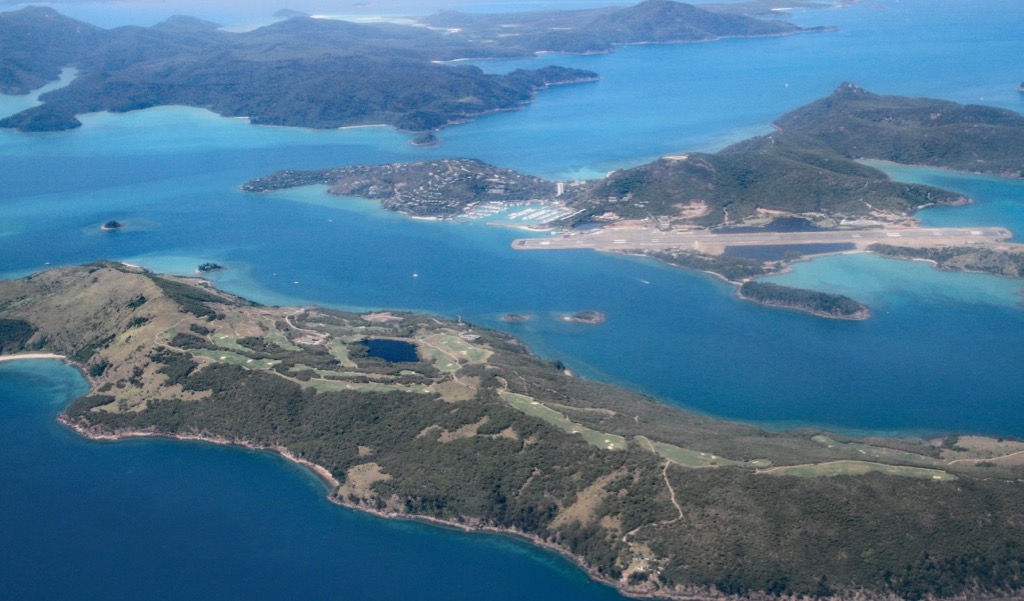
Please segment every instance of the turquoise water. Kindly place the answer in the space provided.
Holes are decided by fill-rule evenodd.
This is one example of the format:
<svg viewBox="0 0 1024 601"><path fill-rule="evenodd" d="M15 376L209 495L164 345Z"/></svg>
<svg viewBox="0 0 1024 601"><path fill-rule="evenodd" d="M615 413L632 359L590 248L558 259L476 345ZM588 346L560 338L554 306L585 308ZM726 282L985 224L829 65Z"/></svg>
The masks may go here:
<svg viewBox="0 0 1024 601"><path fill-rule="evenodd" d="M597 70L602 82L541 91L535 105L444 130L438 148L412 148L411 136L380 127L327 131L256 127L197 109L166 107L122 115L88 114L80 130L38 135L0 132L0 276L15 277L49 267L110 257L173 273L188 273L207 260L230 269L211 275L218 285L262 302L422 310L513 332L544 357L561 359L582 375L632 386L669 403L770 426L819 425L836 429L921 434L957 431L1024 436L1024 313L1021 281L936 271L927 265L851 254L801 264L776 280L846 293L868 303L876 317L863 323L829 321L740 302L729 284L643 260L579 251L519 253L509 247L522 232L483 225L417 221L382 211L372 202L328 197L315 187L264 195L243 195L240 183L274 170L468 155L548 177L587 177L684 150L713 150L737 139L769 131L771 119L852 80L877 92L934 96L1019 110L1024 14L1014 1L905 0L799 13L801 24L840 24L840 33L689 45L624 47L611 55L484 63L489 70L558 63ZM123 579L122 597L143 596L151 581L180 598L191 585L206 598L224 597L229 582L262 599L286 597L285 584L304 583L313 599L352 587L350 598L419 598L439 580L437 598L521 597L600 598L613 595L561 561L512 542L366 518L328 505L317 482L272 456L213 447L148 441L106 445L84 442L52 421L81 383L71 371L41 362L0 365L0 409L5 438L0 460L12 494L0 496L0 518L17 544L5 545L1 576L16 598L93 597ZM1024 233L1024 186L1021 182L889 166L894 177L954 188L976 199L969 207L928 209L918 216L928 225L1001 225ZM598 326L562 322L558 315L586 309L602 310L608 321ZM535 314L531 322L505 325L499 318L509 312ZM0 112L12 112L31 98L0 98ZM98 226L112 218L127 224L121 232L100 232Z"/></svg>

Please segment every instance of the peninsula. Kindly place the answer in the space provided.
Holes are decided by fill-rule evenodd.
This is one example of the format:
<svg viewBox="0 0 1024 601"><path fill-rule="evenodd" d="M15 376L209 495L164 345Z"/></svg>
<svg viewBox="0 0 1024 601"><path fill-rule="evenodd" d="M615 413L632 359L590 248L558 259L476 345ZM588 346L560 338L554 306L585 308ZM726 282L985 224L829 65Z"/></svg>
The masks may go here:
<svg viewBox="0 0 1024 601"><path fill-rule="evenodd" d="M597 73L555 66L490 75L476 66L442 64L457 59L522 58L544 51L603 52L623 43L708 41L720 38L794 34L822 29L804 29L788 23L713 12L667 0L648 0L634 7L580 11L555 11L481 17L443 12L409 26L390 23L358 23L310 17L297 12L283 13L288 19L244 33L230 33L209 22L181 15L151 27L123 27L107 30L64 16L50 8L29 7L0 14L0 94L24 94L58 78L61 68L75 66L79 75L67 86L40 96L43 104L0 120L0 126L27 131L67 130L81 125L76 115L99 111L123 112L167 104L206 108L225 116L249 118L252 123L320 128L384 124L412 132L428 132L490 112L521 108L533 100L536 92L552 85L595 81ZM421 137L419 144L433 142L435 138Z"/></svg>
<svg viewBox="0 0 1024 601"><path fill-rule="evenodd" d="M60 420L87 436L99 439L157 436L270 449L311 468L329 484L331 501L382 516L427 520L467 530L488 530L520 536L573 558L595 578L613 584L626 594L671 599L828 597L838 599L1003 598L1020 594L1023 579L1019 542L1024 536L1024 443L964 436L931 441L855 438L805 430L776 432L687 413L623 389L571 377L559 362L540 360L510 336L437 317L395 312L356 314L312 307L264 307L217 290L201 279L163 276L120 263L98 262L0 282L0 349L4 359L48 353L67 357L89 374L93 390L67 407ZM396 363L368 356L362 343L370 338L400 341L416 347L416 360Z"/></svg>

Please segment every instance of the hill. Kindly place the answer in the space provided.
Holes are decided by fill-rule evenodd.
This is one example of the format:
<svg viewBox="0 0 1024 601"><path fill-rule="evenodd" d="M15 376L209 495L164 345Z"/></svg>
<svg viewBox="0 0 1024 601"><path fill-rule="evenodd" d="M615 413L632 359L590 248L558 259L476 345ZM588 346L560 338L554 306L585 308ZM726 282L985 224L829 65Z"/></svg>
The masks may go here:
<svg viewBox="0 0 1024 601"><path fill-rule="evenodd" d="M675 43L716 40L721 38L787 35L812 31L825 31L831 28L803 28L777 20L763 20L737 14L724 14L688 4L666 0L647 0L635 6L564 11L547 11L504 14L472 14L453 11L443 11L419 20L426 25L454 30L473 40L533 54L546 51L578 53L608 52L616 45L646 43Z"/></svg>
<svg viewBox="0 0 1024 601"><path fill-rule="evenodd" d="M152 27L119 27L107 31L61 15L52 9L32 7L0 14L0 93L26 93L57 77L63 67L74 66L79 74L70 85L41 96L42 104L0 121L0 126L27 131L61 130L80 126L76 115L97 111L119 112L173 104L207 108L225 116L248 117L257 124L329 128L384 123L407 131L428 132L490 111L516 109L532 101L535 92L552 85L596 80L596 73L554 66L505 74L487 74L475 66L438 64L452 59L521 57L556 48L543 39L585 39L560 43L563 51L592 51L592 43L605 50L617 43L702 40L728 36L775 35L802 32L801 28L779 22L760 21L748 17L719 15L674 2L651 0L636 7L610 12L574 11L500 16L516 22L523 36L500 35L484 26L463 31L384 23L362 24L292 14L288 19L246 33L228 33L214 24L189 17L175 17ZM577 35L549 24L585 18L587 26Z"/></svg>
<svg viewBox="0 0 1024 601"><path fill-rule="evenodd" d="M332 501L385 516L430 519L461 528L494 530L522 536L573 557L595 577L610 582L629 594L692 599L727 594L766 599L794 595L879 599L1017 594L1022 584L1024 517L1020 458L1024 443L955 436L933 442L851 438L811 431L772 432L676 410L625 390L572 378L560 363L540 360L507 335L433 317L393 312L358 314L315 308L262 307L216 290L201 280L166 277L122 264L101 262L0 282L0 347L4 352L45 351L65 355L91 374L92 392L69 405L61 419L91 438L164 436L272 449L315 468L330 484ZM363 341L379 338L414 345L417 360L394 363L371 355Z"/></svg>
<svg viewBox="0 0 1024 601"><path fill-rule="evenodd" d="M967 172L1024 178L1024 116L1009 110L977 105L964 105L942 100L880 95L869 92L851 83L843 83L832 95L788 113L774 122L784 136L794 135L809 138L822 148L850 159L870 158L903 164L935 166Z"/></svg>
<svg viewBox="0 0 1024 601"><path fill-rule="evenodd" d="M848 218L898 219L923 206L967 202L957 194L927 186L893 182L883 173L856 160L875 159L911 165L925 165L1018 178L1024 173L1024 117L1011 111L989 107L958 104L941 100L877 95L845 82L828 96L784 115L775 121L776 132L737 143L715 154L691 153L612 173L592 190L590 202L592 216L609 211L626 218L660 216L679 217L683 209L700 205L704 210L700 216L682 221L712 226L743 221L765 211L812 214L838 221Z"/></svg>

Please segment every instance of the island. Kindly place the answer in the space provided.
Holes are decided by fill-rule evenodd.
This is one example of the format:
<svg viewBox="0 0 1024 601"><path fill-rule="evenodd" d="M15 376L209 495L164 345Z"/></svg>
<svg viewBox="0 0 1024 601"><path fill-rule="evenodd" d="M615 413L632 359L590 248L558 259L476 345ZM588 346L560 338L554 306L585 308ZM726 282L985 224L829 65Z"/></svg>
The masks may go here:
<svg viewBox="0 0 1024 601"><path fill-rule="evenodd" d="M329 128L381 124L412 132L429 132L491 112L521 108L534 100L535 94L549 86L596 81L598 73L555 66L490 75L477 67L453 62L459 59L528 58L540 52L608 52L617 44L708 41L722 38L785 35L824 30L732 14L715 13L669 0L648 0L634 7L577 11L548 11L486 16L440 13L405 26L393 23L358 23L313 17L294 11L278 12L287 19L242 34L225 31L216 24L186 16L174 17L151 27L132 26L104 29L62 15L51 8L31 6L0 15L0 94L24 94L58 78L61 68L75 66L79 75L67 86L41 95L42 104L0 120L0 126L25 131L66 130L82 125L76 115L99 111L124 112L164 105L201 107L229 117L246 117L254 124ZM6 48L4 40L18 40L17 48Z"/></svg>
<svg viewBox="0 0 1024 601"><path fill-rule="evenodd" d="M736 292L740 298L769 306L788 308L806 312L822 317L849 320L865 320L871 316L868 308L855 300L843 295L796 288L754 281L745 281Z"/></svg>
<svg viewBox="0 0 1024 601"><path fill-rule="evenodd" d="M861 438L812 430L772 431L686 412L624 389L570 376L561 362L539 359L509 335L438 317L393 311L363 314L313 307L268 307L219 291L202 279L165 276L122 263L99 262L47 271L0 284L0 359L61 355L88 374L92 390L65 409L60 420L86 437L103 440L158 437L239 445L276 452L321 476L333 502L388 518L418 519L469 531L490 531L521 537L573 559L592 576L633 596L672 599L748 598L919 599L993 599L1020 594L1023 580L1019 542L1024 539L1024 442L952 435L934 440ZM386 340L411 346L416 352L395 362L368 355L366 340Z"/></svg>
<svg viewBox="0 0 1024 601"><path fill-rule="evenodd" d="M593 324L602 324L606 319L605 314L594 310L585 310L561 317L563 320L574 323Z"/></svg>
<svg viewBox="0 0 1024 601"><path fill-rule="evenodd" d="M511 207L524 201L549 207L552 217L529 227L561 231L561 236L515 240L512 247L518 250L592 249L650 257L675 266L709 272L738 285L782 270L793 261L823 254L864 251L905 258L956 255L940 262L944 269L980 270L1020 278L1024 247L1010 242L1011 232L1001 228L920 228L912 212L935 204L960 205L971 201L961 194L929 186L895 182L862 158L931 166L1009 177L1024 176L1024 117L1007 110L928 99L877 95L851 83L842 83L831 95L779 117L773 133L740 142L715 153L689 153L670 156L638 167L616 170L601 180L556 182L466 159L354 166L312 171L281 171L243 184L243 191L266 192L313 184L325 185L329 194L378 199L384 208L416 216L463 218L494 214L483 207ZM871 313L852 298L776 286L739 292L740 298L772 306L802 309L821 317L864 319Z"/></svg>
<svg viewBox="0 0 1024 601"><path fill-rule="evenodd" d="M227 268L219 264L212 262L204 262L197 267L197 273L208 273L221 271Z"/></svg>
<svg viewBox="0 0 1024 601"><path fill-rule="evenodd" d="M425 162L364 165L310 171L290 170L281 171L244 183L241 189L248 192L270 192L307 185L326 185L329 195L354 196L380 201L384 208L413 216L448 218L463 216L480 204L495 202L508 204L532 200L542 201L553 200L559 196L559 184L509 169L498 168L475 159L446 158ZM568 199L580 186L570 186Z"/></svg>
<svg viewBox="0 0 1024 601"><path fill-rule="evenodd" d="M122 229L124 226L124 224L115 220L111 220L106 222L102 225L100 229L104 231L114 231Z"/></svg>
<svg viewBox="0 0 1024 601"><path fill-rule="evenodd" d="M418 136L411 140L410 143L415 146L425 147L430 146L435 146L441 143L441 139L432 132L429 132Z"/></svg>

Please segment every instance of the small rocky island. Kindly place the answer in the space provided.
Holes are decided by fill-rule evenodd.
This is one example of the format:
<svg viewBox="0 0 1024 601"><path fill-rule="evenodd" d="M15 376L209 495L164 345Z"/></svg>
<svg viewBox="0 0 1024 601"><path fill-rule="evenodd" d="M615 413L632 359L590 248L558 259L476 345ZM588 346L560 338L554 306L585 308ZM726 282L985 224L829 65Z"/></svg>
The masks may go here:
<svg viewBox="0 0 1024 601"><path fill-rule="evenodd" d="M595 310L585 310L569 315L563 316L562 319L569 322L587 324L601 324L607 319L605 314Z"/></svg>
<svg viewBox="0 0 1024 601"><path fill-rule="evenodd" d="M208 273L220 271L227 269L224 266L213 262L204 262L197 267L196 272L199 273Z"/></svg>
<svg viewBox="0 0 1024 601"><path fill-rule="evenodd" d="M414 146L425 147L436 146L442 141L437 135L432 132L428 132L412 139L410 143Z"/></svg>
<svg viewBox="0 0 1024 601"><path fill-rule="evenodd" d="M104 231L114 231L122 229L124 227L123 223L116 220L111 220L106 222L102 225L100 229Z"/></svg>

